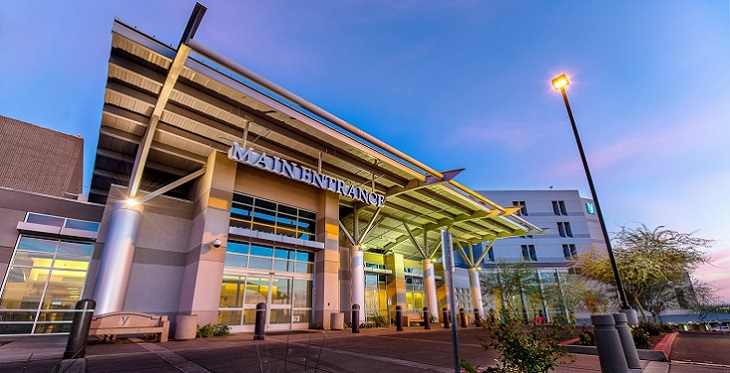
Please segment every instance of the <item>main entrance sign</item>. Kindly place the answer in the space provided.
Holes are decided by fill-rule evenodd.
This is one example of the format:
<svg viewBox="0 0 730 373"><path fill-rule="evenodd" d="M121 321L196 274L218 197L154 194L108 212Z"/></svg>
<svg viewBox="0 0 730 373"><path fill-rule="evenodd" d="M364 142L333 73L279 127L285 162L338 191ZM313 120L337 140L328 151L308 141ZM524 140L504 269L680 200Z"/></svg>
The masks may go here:
<svg viewBox="0 0 730 373"><path fill-rule="evenodd" d="M242 148L238 143L234 142L228 153L229 159L255 167L278 175L322 189L326 190L379 207L384 206L385 200L385 196L347 183L343 181L317 172L313 170L275 156L269 156L265 152L259 153L254 152L252 148Z"/></svg>

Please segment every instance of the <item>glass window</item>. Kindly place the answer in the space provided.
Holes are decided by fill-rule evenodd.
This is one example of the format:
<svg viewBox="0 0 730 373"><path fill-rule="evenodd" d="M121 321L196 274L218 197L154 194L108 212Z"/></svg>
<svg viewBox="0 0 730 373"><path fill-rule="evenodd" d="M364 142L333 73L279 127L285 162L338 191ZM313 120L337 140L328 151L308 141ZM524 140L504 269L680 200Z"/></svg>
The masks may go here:
<svg viewBox="0 0 730 373"><path fill-rule="evenodd" d="M84 257L91 257L93 250L93 246L87 243L61 242L59 246L58 251L59 255L79 256Z"/></svg>
<svg viewBox="0 0 730 373"><path fill-rule="evenodd" d="M250 251L251 255L254 255L267 257L271 257L273 253L273 247L266 246L254 244L252 244L251 247Z"/></svg>
<svg viewBox="0 0 730 373"><path fill-rule="evenodd" d="M316 228L316 214L308 211L251 196L247 196L240 194L234 194L230 225L234 227L239 227L312 241L315 240Z"/></svg>
<svg viewBox="0 0 730 373"><path fill-rule="evenodd" d="M257 198L255 201L254 205L257 207L265 208L266 209L276 211L277 208L276 203L271 202L261 199Z"/></svg>
<svg viewBox="0 0 730 373"><path fill-rule="evenodd" d="M33 251L47 252L51 253L55 252L59 241L54 240L40 239L27 237L23 237L18 245L18 250Z"/></svg>
<svg viewBox="0 0 730 373"><path fill-rule="evenodd" d="M252 205L253 203L253 198L249 196L241 194L234 194L233 196L233 200L234 202L238 202L243 204Z"/></svg>
<svg viewBox="0 0 730 373"><path fill-rule="evenodd" d="M276 248L274 252L274 257L278 258L287 259L294 259L294 252L290 250L284 249Z"/></svg>
<svg viewBox="0 0 730 373"><path fill-rule="evenodd" d="M224 276L221 287L220 302L220 307L241 307L243 303L244 287L245 281L241 277L235 276Z"/></svg>
<svg viewBox="0 0 730 373"><path fill-rule="evenodd" d="M218 316L218 324L237 325L241 325L242 311L240 310L220 310Z"/></svg>
<svg viewBox="0 0 730 373"><path fill-rule="evenodd" d="M248 277L246 282L245 299L244 297L245 304L254 305L262 302L267 303L268 294L269 290L269 277Z"/></svg>
<svg viewBox="0 0 730 373"><path fill-rule="evenodd" d="M67 219L66 224L66 228L95 232L97 232L99 228L99 223L71 219Z"/></svg>
<svg viewBox="0 0 730 373"><path fill-rule="evenodd" d="M225 265L227 266L231 266L245 268L247 267L248 260L248 256L232 254L226 254L225 259Z"/></svg>
<svg viewBox="0 0 730 373"><path fill-rule="evenodd" d="M227 243L226 250L227 252L231 252L241 254L248 254L249 252L249 245L248 243L244 243L232 241L228 241Z"/></svg>
<svg viewBox="0 0 730 373"><path fill-rule="evenodd" d="M314 262L314 253L310 252L297 251L296 254L296 259L299 261L303 261Z"/></svg>
<svg viewBox="0 0 730 373"><path fill-rule="evenodd" d="M272 283L271 292L272 290L272 304L291 304L291 284L292 280L287 278L273 278Z"/></svg>
<svg viewBox="0 0 730 373"><path fill-rule="evenodd" d="M39 224L58 227L63 227L65 219L60 217L51 216L33 213L29 213L27 217L26 221L30 223Z"/></svg>
<svg viewBox="0 0 730 373"><path fill-rule="evenodd" d="M249 259L249 264L248 268L256 269L271 270L272 268L272 259L269 258L251 257Z"/></svg>
<svg viewBox="0 0 730 373"><path fill-rule="evenodd" d="M74 313L62 312L42 312L42 310L72 310L82 294L94 244L21 236L5 278L4 286L0 292L0 308L20 310L10 314L0 314L0 329L8 333L59 333L68 331ZM27 320L30 324L14 327L9 326L5 323L21 321ZM35 320L55 323L51 324L38 323L34 325Z"/></svg>

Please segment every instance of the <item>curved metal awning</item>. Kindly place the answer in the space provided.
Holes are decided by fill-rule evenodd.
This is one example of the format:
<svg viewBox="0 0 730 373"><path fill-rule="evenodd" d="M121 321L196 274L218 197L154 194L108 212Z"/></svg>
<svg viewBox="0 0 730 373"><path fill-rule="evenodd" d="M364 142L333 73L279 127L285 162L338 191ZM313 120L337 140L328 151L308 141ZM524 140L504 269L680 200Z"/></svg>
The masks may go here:
<svg viewBox="0 0 730 373"><path fill-rule="evenodd" d="M105 203L111 184L131 185L130 180L140 166L139 189L152 191L201 169L212 151L227 152L233 142L240 142L247 130L247 145L256 151L295 161L300 165L314 169L321 167L322 173L386 196L386 205L380 208L340 196L341 225L358 238L365 247L383 251L392 250L410 256L422 253L417 245L435 249L441 229L450 229L456 242L474 243L501 238L541 233L539 229L513 214L520 208L498 206L452 180L459 171L434 173L425 166L421 168L341 128L313 113L263 89L211 62L204 63L195 58L196 51L184 43L176 50L116 20L112 32L112 45L99 140L89 201ZM189 182L170 191L168 195L185 198ZM140 145L148 144L146 157L140 162Z"/></svg>

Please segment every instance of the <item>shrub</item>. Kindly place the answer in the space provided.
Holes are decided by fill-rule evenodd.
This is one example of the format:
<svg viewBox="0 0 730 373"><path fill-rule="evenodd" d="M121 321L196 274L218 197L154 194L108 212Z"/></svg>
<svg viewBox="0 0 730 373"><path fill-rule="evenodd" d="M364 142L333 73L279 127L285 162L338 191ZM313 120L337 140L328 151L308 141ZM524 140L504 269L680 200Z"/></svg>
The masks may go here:
<svg viewBox="0 0 730 373"><path fill-rule="evenodd" d="M322 323L320 322L315 322L311 324L310 329L316 329L320 330L324 329L324 327Z"/></svg>
<svg viewBox="0 0 730 373"><path fill-rule="evenodd" d="M198 325L196 328L196 338L208 338L218 336L224 336L230 334L230 327L225 324L207 324L203 326Z"/></svg>
<svg viewBox="0 0 730 373"><path fill-rule="evenodd" d="M558 360L568 354L573 362L575 358L559 345L566 333L571 335L572 331L567 324L555 324L552 329L548 329L546 324L532 321L525 323L522 317L512 310L504 310L502 314L504 319L500 322L487 322L485 328L490 332L491 340L482 342L482 346L486 349L493 348L501 354L501 360L496 368L489 368L484 372L506 373L511 372L534 373L540 373L554 370L559 364ZM461 365L467 370L468 363Z"/></svg>
<svg viewBox="0 0 730 373"><path fill-rule="evenodd" d="M651 348L650 343L649 333L646 332L639 324L631 328L631 332L633 337L636 348L641 349L647 349Z"/></svg>
<svg viewBox="0 0 730 373"><path fill-rule="evenodd" d="M652 322L642 322L638 324L638 327L642 329L645 333L647 333L651 336L655 336L659 335L662 331L662 328L660 324Z"/></svg>
<svg viewBox="0 0 730 373"><path fill-rule="evenodd" d="M389 325L388 319L387 316L378 314L371 315L373 316L368 317L368 321L373 324L373 327L384 327Z"/></svg>
<svg viewBox="0 0 730 373"><path fill-rule="evenodd" d="M579 340L578 344L581 345L590 346L594 346L595 344L595 336L593 331L591 330L583 330L579 336Z"/></svg>

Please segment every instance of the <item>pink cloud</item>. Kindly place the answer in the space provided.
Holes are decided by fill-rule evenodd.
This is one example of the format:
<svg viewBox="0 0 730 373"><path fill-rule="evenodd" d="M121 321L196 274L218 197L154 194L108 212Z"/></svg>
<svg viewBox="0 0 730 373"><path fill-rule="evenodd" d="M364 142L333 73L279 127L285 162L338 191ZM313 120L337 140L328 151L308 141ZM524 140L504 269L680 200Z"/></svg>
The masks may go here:
<svg viewBox="0 0 730 373"><path fill-rule="evenodd" d="M648 125L641 123L635 123L636 132L622 134L619 140L596 150L587 150L587 157L591 170L598 170L626 162L632 159L671 158L676 157L677 153L683 149L690 149L703 145L714 136L718 129L727 125L724 118L726 113L724 108L715 106L705 112L700 117L688 118L669 124L656 125L656 120L650 121ZM550 173L559 177L570 176L582 171L582 165L580 159L573 159L554 168Z"/></svg>

